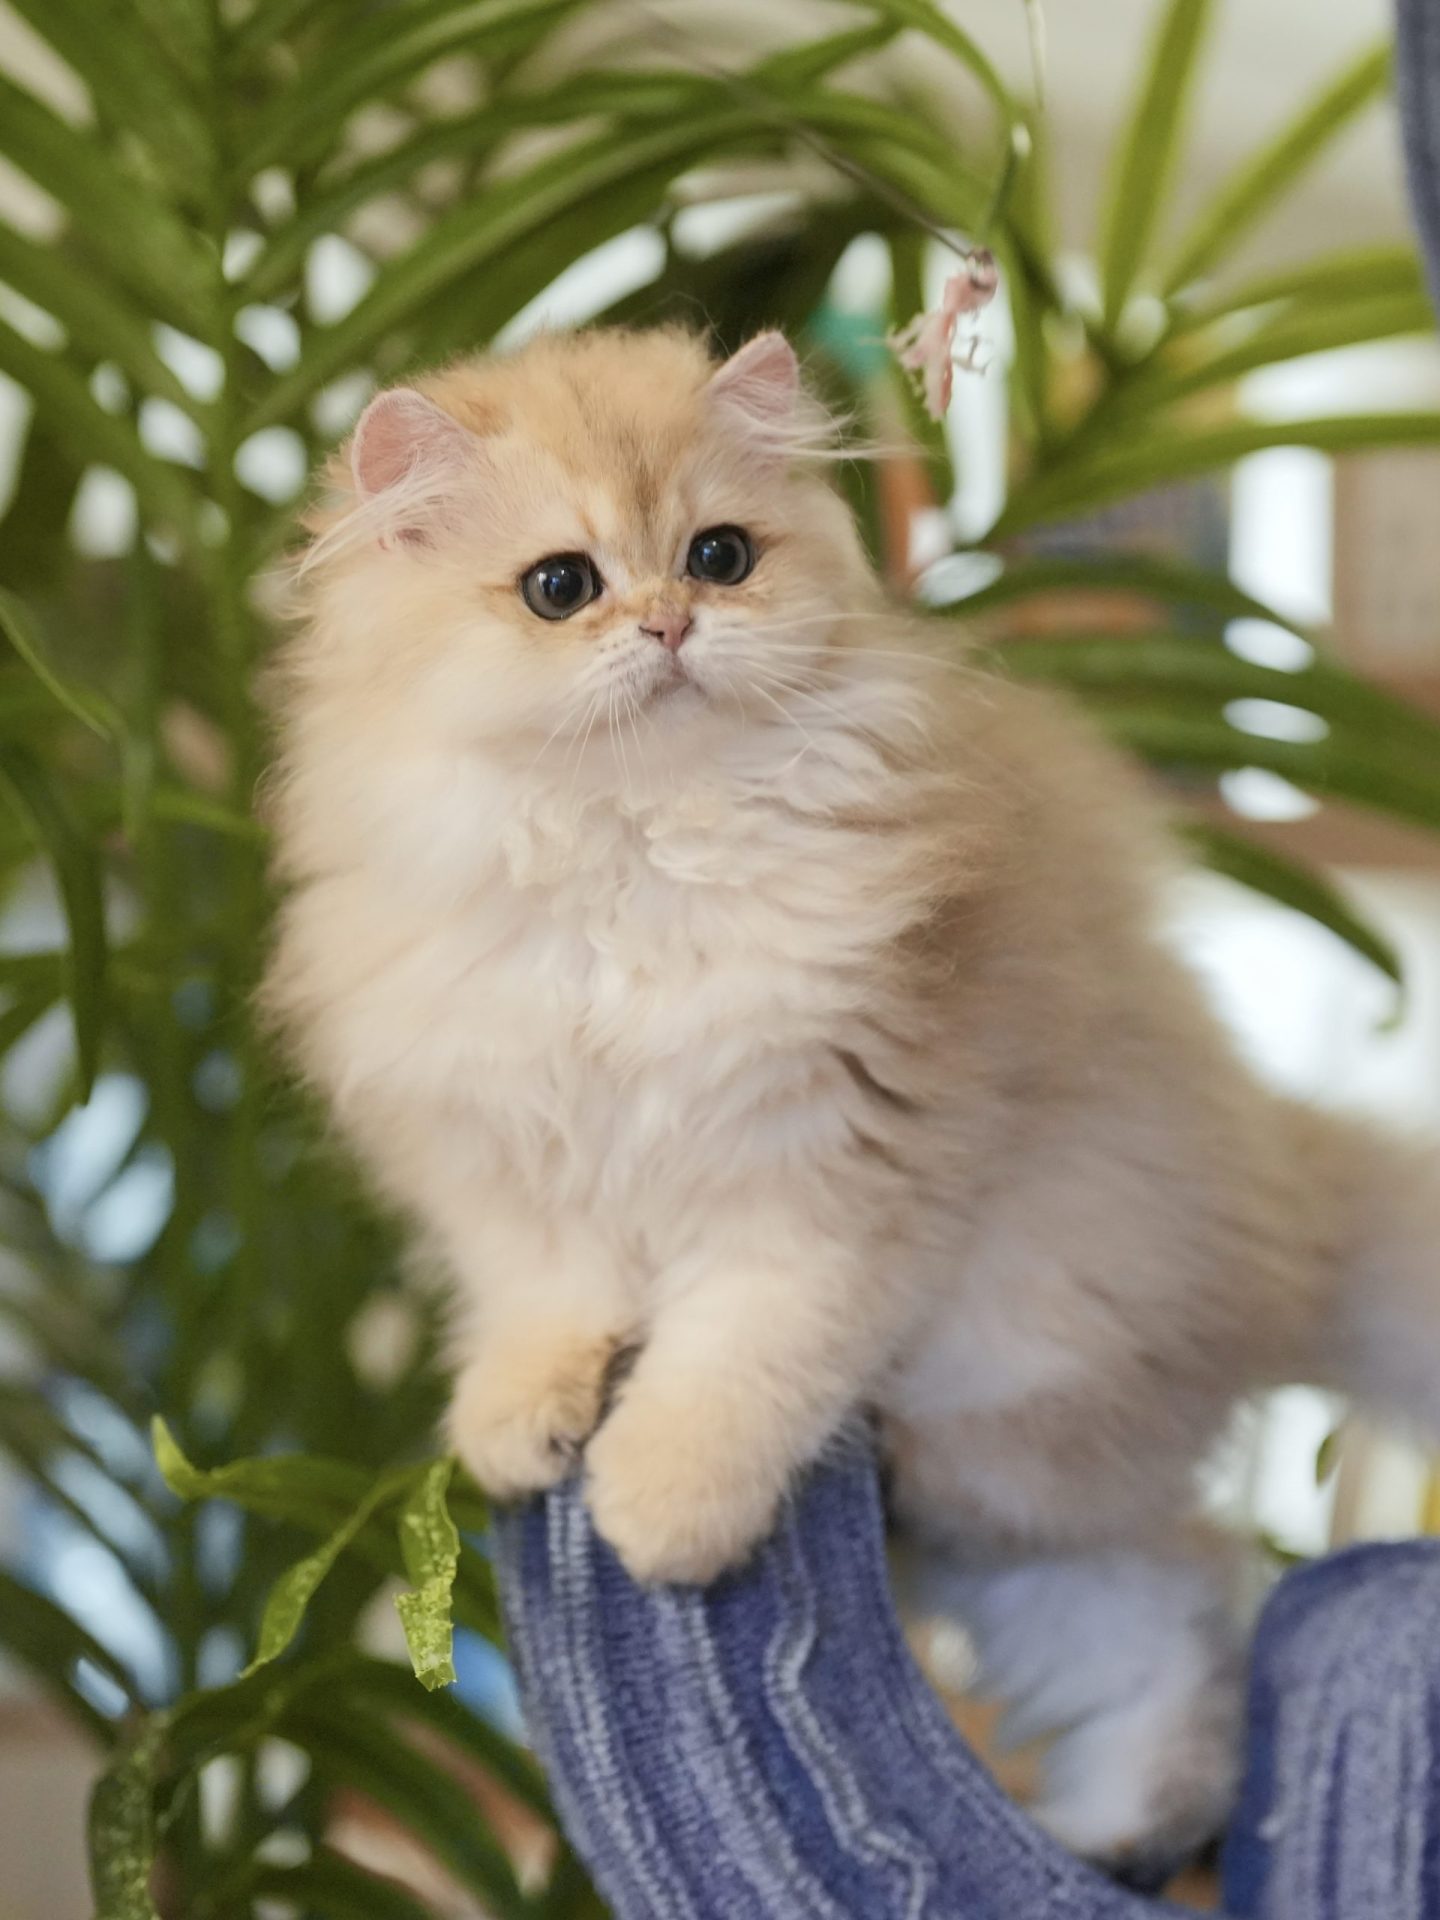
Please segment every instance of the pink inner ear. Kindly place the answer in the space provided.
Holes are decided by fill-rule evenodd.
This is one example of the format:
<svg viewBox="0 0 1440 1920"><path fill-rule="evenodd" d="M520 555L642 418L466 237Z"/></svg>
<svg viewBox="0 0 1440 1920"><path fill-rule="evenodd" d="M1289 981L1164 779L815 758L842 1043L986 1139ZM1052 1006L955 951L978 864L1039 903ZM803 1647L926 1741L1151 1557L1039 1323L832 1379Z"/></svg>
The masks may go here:
<svg viewBox="0 0 1440 1920"><path fill-rule="evenodd" d="M800 390L799 366L793 350L782 334L771 331L758 336L728 359L709 381L710 394L757 426L771 428L790 419Z"/></svg>
<svg viewBox="0 0 1440 1920"><path fill-rule="evenodd" d="M363 502L416 474L462 467L473 450L473 437L449 415L414 389L400 388L380 394L364 409L351 442L351 469L358 494Z"/></svg>

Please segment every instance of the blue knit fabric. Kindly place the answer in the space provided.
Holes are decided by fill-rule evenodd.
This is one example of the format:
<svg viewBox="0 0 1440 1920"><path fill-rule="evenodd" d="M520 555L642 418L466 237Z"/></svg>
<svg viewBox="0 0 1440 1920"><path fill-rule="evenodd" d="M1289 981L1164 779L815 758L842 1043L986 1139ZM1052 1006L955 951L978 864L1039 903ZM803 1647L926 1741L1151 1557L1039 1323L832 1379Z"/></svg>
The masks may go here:
<svg viewBox="0 0 1440 1920"><path fill-rule="evenodd" d="M529 1725L566 1827L618 1920L1146 1920L1180 1910L1121 1890L1056 1847L1005 1797L956 1733L904 1647L887 1588L877 1476L865 1442L842 1441L789 1505L776 1535L745 1570L707 1590L638 1588L593 1531L577 1483L500 1521L496 1545L511 1642ZM1288 1578L1271 1601L1258 1634L1251 1714L1249 1772L1226 1857L1226 1909L1241 1920L1440 1920L1440 1544L1358 1549Z"/></svg>
<svg viewBox="0 0 1440 1920"><path fill-rule="evenodd" d="M1440 0L1397 0L1396 88L1412 207L1426 265L1433 300L1440 308Z"/></svg>
<svg viewBox="0 0 1440 1920"><path fill-rule="evenodd" d="M1225 1908L1240 1920L1434 1920L1440 1913L1440 1542L1356 1547L1288 1576L1273 1596L1259 1625L1252 1665L1247 1779L1225 1849Z"/></svg>
<svg viewBox="0 0 1440 1920"><path fill-rule="evenodd" d="M1065 1915L1067 1920L1126 1920L1155 1911L1066 1856L1005 1798L956 1734L905 1647L888 1594L877 1478L867 1446L847 1440L815 1472L751 1566L707 1590L638 1588L592 1530L579 1488L573 1484L501 1524L500 1555L510 1641L532 1737L568 1831L618 1920L1012 1920Z"/></svg>

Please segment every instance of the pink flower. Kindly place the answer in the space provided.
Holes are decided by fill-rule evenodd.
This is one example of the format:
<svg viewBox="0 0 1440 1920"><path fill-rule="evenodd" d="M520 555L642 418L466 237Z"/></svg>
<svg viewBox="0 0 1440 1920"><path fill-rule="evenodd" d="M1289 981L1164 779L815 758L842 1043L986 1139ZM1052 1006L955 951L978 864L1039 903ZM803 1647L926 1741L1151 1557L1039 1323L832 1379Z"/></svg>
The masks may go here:
<svg viewBox="0 0 1440 1920"><path fill-rule="evenodd" d="M975 343L972 339L962 356L955 355L955 335L961 317L978 313L991 301L998 287L998 270L988 249L975 249L966 255L962 269L946 281L938 308L918 315L889 337L888 343L903 368L915 375L927 413L935 420L943 418L952 398L955 364L973 367Z"/></svg>

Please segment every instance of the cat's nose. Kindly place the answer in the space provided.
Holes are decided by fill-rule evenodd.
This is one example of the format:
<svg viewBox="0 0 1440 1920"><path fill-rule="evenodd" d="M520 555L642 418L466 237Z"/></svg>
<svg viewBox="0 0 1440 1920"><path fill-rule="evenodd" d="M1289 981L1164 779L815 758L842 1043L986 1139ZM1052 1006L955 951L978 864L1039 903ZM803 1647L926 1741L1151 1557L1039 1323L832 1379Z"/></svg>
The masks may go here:
<svg viewBox="0 0 1440 1920"><path fill-rule="evenodd" d="M650 612L640 630L647 636L655 639L673 653L678 651L691 629L693 622L688 613L676 610L657 608Z"/></svg>

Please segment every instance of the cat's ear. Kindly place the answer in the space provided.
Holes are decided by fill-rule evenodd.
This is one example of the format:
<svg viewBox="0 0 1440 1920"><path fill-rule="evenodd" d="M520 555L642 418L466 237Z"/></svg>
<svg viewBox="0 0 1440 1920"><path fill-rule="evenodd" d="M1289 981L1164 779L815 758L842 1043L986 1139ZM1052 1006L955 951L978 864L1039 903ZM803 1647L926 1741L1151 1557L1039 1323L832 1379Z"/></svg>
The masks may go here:
<svg viewBox="0 0 1440 1920"><path fill-rule="evenodd" d="M749 428L758 441L779 447L784 445L796 416L801 389L799 364L793 349L782 334L771 330L757 336L719 366L707 385L710 396Z"/></svg>
<svg viewBox="0 0 1440 1920"><path fill-rule="evenodd" d="M476 478L482 465L478 439L445 411L414 389L401 387L380 393L363 411L350 442L350 466L356 493L362 505L376 502L382 517L390 520L386 532L398 538L423 539L427 523L443 510L447 498L469 478ZM394 517L385 514L387 498Z"/></svg>
<svg viewBox="0 0 1440 1920"><path fill-rule="evenodd" d="M357 493L363 502L416 476L464 471L473 447L474 437L447 413L414 389L401 387L381 393L365 408L353 433L350 450L351 470Z"/></svg>

